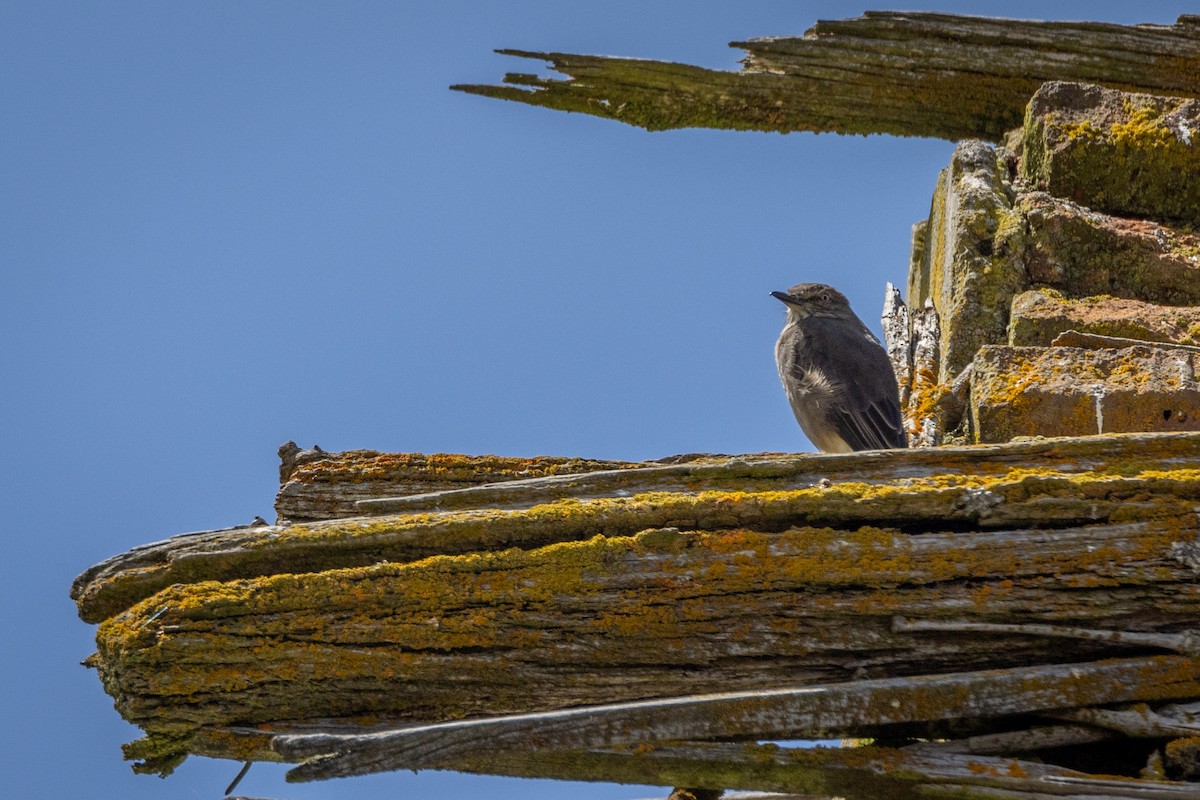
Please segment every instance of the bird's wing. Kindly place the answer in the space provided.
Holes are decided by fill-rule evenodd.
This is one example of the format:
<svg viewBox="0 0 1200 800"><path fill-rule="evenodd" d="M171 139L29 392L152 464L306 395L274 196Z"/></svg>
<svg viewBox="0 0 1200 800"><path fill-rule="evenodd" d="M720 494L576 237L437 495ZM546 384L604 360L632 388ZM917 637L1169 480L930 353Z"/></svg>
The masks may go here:
<svg viewBox="0 0 1200 800"><path fill-rule="evenodd" d="M845 328L827 331L836 335L819 337L808 350L813 360L813 367L830 376L836 375L839 379L834 401L827 412L827 421L854 450L906 448L907 442L898 401L898 388L891 362L882 346L855 325L847 323Z"/></svg>

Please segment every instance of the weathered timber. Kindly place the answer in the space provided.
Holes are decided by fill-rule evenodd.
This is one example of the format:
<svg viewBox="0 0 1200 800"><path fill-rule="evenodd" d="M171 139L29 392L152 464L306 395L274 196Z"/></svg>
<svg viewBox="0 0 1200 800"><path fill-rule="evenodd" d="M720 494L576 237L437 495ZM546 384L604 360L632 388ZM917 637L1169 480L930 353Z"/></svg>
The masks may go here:
<svg viewBox="0 0 1200 800"><path fill-rule="evenodd" d="M493 456L468 456L456 454L388 453L370 450L358 450L333 453L317 450L301 450L289 441L281 447L281 484L275 505L281 523L303 523L358 515L356 500L386 496L425 493L533 477L570 474L637 467L645 464L620 461L541 456L529 458Z"/></svg>
<svg viewBox="0 0 1200 800"><path fill-rule="evenodd" d="M1155 712L1143 704L1137 706L1123 709L1095 708L1076 708L1052 712L1047 715L1060 719L1086 723L1099 727L1110 729L1134 738L1165 738L1195 736L1200 735L1200 725L1180 722Z"/></svg>
<svg viewBox="0 0 1200 800"><path fill-rule="evenodd" d="M1200 434L1143 434L1124 437L1053 439L999 445L831 455L760 456L518 481L386 501L387 510L420 512L296 525L230 529L188 534L136 548L96 565L77 577L71 592L85 621L101 621L173 584L369 566L385 561L404 563L437 554L456 554L584 540L597 534L627 536L649 528L779 530L795 524L853 529L866 524L909 530L971 524L986 528L1093 523L1120 519L1136 507L1147 516L1178 513L1180 505L1200 497L1194 475L1200 467Z"/></svg>
<svg viewBox="0 0 1200 800"><path fill-rule="evenodd" d="M941 476L997 476L1009 470L1029 468L1067 473L1112 469L1119 473L1136 464L1167 469L1200 466L1200 433L1158 434L1151 433L1098 437L1057 437L989 445L835 454L767 454L733 457L714 463L703 462L573 476L523 480L427 494L359 501L360 512L374 514L477 508L520 508L567 498L626 497L645 492L694 492L704 488L732 491L771 491L819 488L825 480L831 488L844 484L888 485L904 486L908 481ZM903 520L904 511L897 508L895 522ZM831 516L822 518L832 525L838 518Z"/></svg>
<svg viewBox="0 0 1200 800"><path fill-rule="evenodd" d="M649 746L630 750L546 751L532 755L505 752L495 755L487 751L457 760L452 768L466 772L522 776L544 776L632 783L720 786L800 794L795 800L842 797L866 800L923 800L948 787L950 797L965 798L964 786L980 791L969 796L999 800L1028 800L1074 793L1064 784L1049 781L1087 780L1090 776L1051 765L982 756L963 757L946 754L918 754L892 748L797 748L755 744L688 743ZM1141 795L1130 781L1098 780L1089 796L1151 800L1183 800L1179 784L1146 781ZM769 794L761 800L776 800Z"/></svg>
<svg viewBox="0 0 1200 800"><path fill-rule="evenodd" d="M935 740L924 740L905 746L906 750L983 754L1027 753L1045 749L1108 741L1119 738L1119 734L1090 725L1076 724L1038 725L1030 728L964 737L959 739Z"/></svg>
<svg viewBox="0 0 1200 800"><path fill-rule="evenodd" d="M1189 784L1099 778L1048 765L1011 758L960 757L949 754L917 754L891 748L797 748L755 744L686 743L650 746L629 750L549 751L532 754L503 752L494 757L487 751L456 762L452 768L466 772L534 777L554 777L643 784L721 786L789 793L784 796L762 795L760 800L810 800L845 797L861 800L926 800L937 797L988 800L1095 800L1099 798L1130 800L1195 800L1195 791Z"/></svg>
<svg viewBox="0 0 1200 800"><path fill-rule="evenodd" d="M766 534L742 529L710 533L651 530L632 537L609 536L526 551L513 550L240 581L176 584L102 623L98 635L100 676L124 716L152 733L182 737L204 727L324 720L430 721L715 691L756 691L774 686L1079 660L1130 649L1118 644L1032 637L895 632L891 616L1033 623L1066 621L1079 626L1168 633L1189 629L1200 612L1194 570L1178 554L1196 541L1198 521L1190 507L1182 518L1048 530L906 534L866 527L851 532L807 527Z"/></svg>
<svg viewBox="0 0 1200 800"><path fill-rule="evenodd" d="M73 591L84 617L102 620L91 659L122 715L148 734L125 749L142 771L168 771L189 752L246 761L281 757L269 748L275 735L336 735L524 713L577 714L580 706L623 704L645 709L704 692L765 697L759 709L779 711L781 686L803 704L823 696L846 716L772 725L702 703L673 736L687 739L749 735L981 736L1036 724L1031 714L1116 702L1192 701L1200 694L1194 656L1148 655L1167 647L1188 652L1200 605L1200 434L1142 434L832 456L748 456L510 481L415 498L416 511L299 525L246 527L177 537L112 559L81 575ZM636 764L681 786L715 773L629 757L667 736L615 717L575 740L537 723L562 752L506 751L500 740L437 767L547 776L573 763L571 777L611 777ZM894 762L876 748L870 770L838 754L779 785L792 790L864 780ZM946 762L949 773L903 784L914 797L950 785L990 792L1027 791L1028 786L973 783L963 762ZM766 787L753 763L724 764L725 786ZM1113 670L1113 656L1156 665L1149 672L1090 680L1093 670ZM995 670L1028 670L1020 691L994 676ZM1180 743L1167 763L1187 775L1189 751ZM621 742L634 747L633 754L596 751ZM444 501L470 507L434 512ZM956 679L974 687L949 692ZM983 669L987 680L961 677Z"/></svg>
<svg viewBox="0 0 1200 800"><path fill-rule="evenodd" d="M1173 25L1125 26L1101 23L1024 21L931 13L867 12L860 18L819 22L802 36L754 39L732 44L748 52L741 73L649 60L509 50L500 53L548 61L567 81L510 72L504 86L458 85L457 90L562 110L587 113L654 130L688 127L854 133L883 133L956 139L972 137L995 141L1021 124L1029 98L1046 80L1082 81L1125 90L1194 97L1200 95L1200 17L1183 16Z"/></svg>
<svg viewBox="0 0 1200 800"><path fill-rule="evenodd" d="M309 735L276 737L273 747L289 760L321 757L312 766L293 769L295 776L340 777L379 771L439 767L484 748L502 752L508 750L583 749L686 739L820 738L878 734L891 725L1071 709L1090 702L1111 703L1152 692L1151 701L1195 696L1200 690L1200 659L1163 656L1087 663L875 680L797 688L681 697L665 700L617 704L414 727L349 736ZM1109 727L1111 717L1096 713Z"/></svg>

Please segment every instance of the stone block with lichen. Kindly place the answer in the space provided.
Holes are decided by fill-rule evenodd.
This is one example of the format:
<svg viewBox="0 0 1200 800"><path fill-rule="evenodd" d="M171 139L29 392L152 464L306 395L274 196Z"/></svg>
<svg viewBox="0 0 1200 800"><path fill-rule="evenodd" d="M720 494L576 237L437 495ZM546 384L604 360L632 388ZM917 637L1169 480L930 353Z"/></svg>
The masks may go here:
<svg viewBox="0 0 1200 800"><path fill-rule="evenodd" d="M1068 347L1024 347L988 346L981 349L974 361L970 397L970 412L973 427L980 442L1004 442L1020 436L1068 436L1149 431L1200 431L1200 353L1142 345L1121 349L1087 350Z"/></svg>
<svg viewBox="0 0 1200 800"><path fill-rule="evenodd" d="M1029 285L1053 288L1072 298L1106 294L1160 304L1184 306L1200 304L1200 236L1150 221L1111 216L1039 191L1021 195L1014 204L1022 225L1021 262Z"/></svg>
<svg viewBox="0 0 1200 800"><path fill-rule="evenodd" d="M1025 119L1022 176L1031 184L1054 195L1075 201L1092 208L1124 216L1145 217L1193 225L1200 224L1200 139L1200 102L1194 99L1124 92L1089 84L1053 81L1043 85L1030 101Z"/></svg>
<svg viewBox="0 0 1200 800"><path fill-rule="evenodd" d="M1200 307L1165 306L1130 299L1107 296L1098 296L1070 299L1051 289L1036 289L1021 293L1013 299L1010 316L1008 344L1016 346L1048 346L1060 334L1068 330L1154 342L1172 342L1195 346L1200 345Z"/></svg>
<svg viewBox="0 0 1200 800"><path fill-rule="evenodd" d="M1011 160L1007 152L980 141L970 140L958 144L949 166L940 173L927 224L914 230L914 255L910 269L907 294L910 308L921 308L930 300L939 315L941 332L939 382L949 381L968 365L981 344L1003 341L1010 297L1025 286L1023 271L1008 243L1010 233L1015 232L1012 204Z"/></svg>

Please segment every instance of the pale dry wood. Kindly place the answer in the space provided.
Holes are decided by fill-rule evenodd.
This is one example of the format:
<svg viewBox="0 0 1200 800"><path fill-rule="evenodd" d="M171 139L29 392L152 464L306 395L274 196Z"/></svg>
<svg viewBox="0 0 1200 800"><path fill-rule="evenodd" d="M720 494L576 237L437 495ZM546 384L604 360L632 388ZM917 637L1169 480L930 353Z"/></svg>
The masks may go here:
<svg viewBox="0 0 1200 800"><path fill-rule="evenodd" d="M358 508L364 513L373 514L487 507L521 507L560 499L622 496L651 491L686 492L705 489L795 489L815 486L824 479L836 484L848 482L879 484L940 475L971 475L1018 467L1053 468L1068 472L1089 472L1116 459L1166 467L1200 465L1200 433L1136 434L1043 439L1002 444L835 454L756 454L734 457L715 463L705 462L514 481L459 490L359 501Z"/></svg>
<svg viewBox="0 0 1200 800"><path fill-rule="evenodd" d="M439 767L483 749L507 750L583 749L685 739L818 738L859 735L895 724L1020 714L1136 699L1171 699L1194 696L1200 681L1200 661L1174 655L1108 661L884 679L786 689L706 695L571 709L407 728L353 736L279 736L273 745L287 760L322 757L311 765L293 770L294 778L318 779L391 770ZM1137 697L1150 691L1156 698Z"/></svg>
<svg viewBox="0 0 1200 800"><path fill-rule="evenodd" d="M910 445L914 447L931 447L941 443L947 427L947 415L937 400L939 368L941 357L941 330L939 314L931 302L911 312L913 335L912 349L913 375L910 405L907 411L907 421L912 433Z"/></svg>
<svg viewBox="0 0 1200 800"><path fill-rule="evenodd" d="M1115 731L1132 738L1158 738L1193 737L1200 736L1200 725L1182 722L1167 716L1159 714L1148 707L1142 706L1117 709L1097 708L1078 708L1059 711L1046 715L1054 718L1083 723Z"/></svg>
<svg viewBox="0 0 1200 800"><path fill-rule="evenodd" d="M892 749L821 748L805 749L767 745L687 742L658 744L635 749L537 752L482 751L455 762L453 769L481 774L597 780L623 783L686 784L781 792L826 800L837 797L859 800L920 800L932 789L950 782L968 783L991 796L998 786L1035 786L1050 776L1072 777L1080 774L1063 768L1005 758L974 756L968 761L952 755L909 753Z"/></svg>
<svg viewBox="0 0 1200 800"><path fill-rule="evenodd" d="M960 620L907 620L898 616L893 619L892 629L896 632L942 631L994 634L1008 634L1054 638L1070 638L1104 642L1116 645L1140 646L1165 649L1188 655L1200 655L1200 638L1195 631L1185 631L1178 634L1161 634L1114 630L1090 629L1058 625L989 623L971 622Z"/></svg>
<svg viewBox="0 0 1200 800"><path fill-rule="evenodd" d="M901 296L901 291L889 282L886 286L884 303L881 320L885 346L898 381L900 408L907 409L912 381L912 357L911 353L912 339L909 311Z"/></svg>
<svg viewBox="0 0 1200 800"><path fill-rule="evenodd" d="M687 127L914 135L951 139L980 138L995 141L1020 124L1027 101L1045 80L1083 81L1136 91L1197 96L1200 49L1196 17L1181 17L1176 25L1132 26L1093 23L1010 20L929 13L868 12L859 18L819 22L801 37L772 37L733 43L748 52L743 72L735 73L657 61L513 50L499 52L547 61L568 80L555 80L513 72L505 77L506 86L466 85L451 87L466 92L609 118L653 130Z"/></svg>

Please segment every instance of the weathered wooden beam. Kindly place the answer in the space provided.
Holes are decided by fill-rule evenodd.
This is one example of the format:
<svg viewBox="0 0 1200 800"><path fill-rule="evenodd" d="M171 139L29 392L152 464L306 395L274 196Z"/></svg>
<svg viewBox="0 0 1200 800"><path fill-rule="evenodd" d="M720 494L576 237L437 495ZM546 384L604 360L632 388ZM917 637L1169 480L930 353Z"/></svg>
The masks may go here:
<svg viewBox="0 0 1200 800"><path fill-rule="evenodd" d="M1012 791L1037 786L1048 777L1087 777L1067 769L1008 758L973 756L969 760L953 754L912 753L890 748L796 748L749 744L670 743L630 748L538 752L477 750L447 762L457 771L496 775L552 777L632 783L681 784L799 793L806 800L829 800L836 797L852 797L858 800L917 800L924 797L923 788L949 783ZM288 779L295 782L325 779L324 762L316 759L289 772Z"/></svg>
<svg viewBox="0 0 1200 800"><path fill-rule="evenodd" d="M544 456L526 458L489 455L477 456L441 453L389 453L370 450L356 450L332 453L317 448L302 450L292 442L287 442L278 450L281 457L281 483L275 505L281 524L300 523L354 516L360 513L355 506L357 500L383 496L427 493L528 478L581 473L602 470L617 470L644 465L623 461Z"/></svg>
<svg viewBox="0 0 1200 800"><path fill-rule="evenodd" d="M1137 647L1160 648L1187 655L1200 655L1200 635L1195 631L1186 631L1176 634L1141 633L1130 631L1090 629L1059 625L995 623L968 622L959 620L907 620L901 617L895 617L891 628L897 632L909 632L931 631L991 634L1009 634L1020 636L1081 639Z"/></svg>
<svg viewBox="0 0 1200 800"><path fill-rule="evenodd" d="M1200 737L1200 724L1182 722L1157 713L1146 706L1140 704L1136 707L1121 709L1095 708L1076 708L1053 712L1048 715L1054 718L1085 723L1098 727L1116 731L1133 738L1155 738L1168 739L1178 737Z"/></svg>
<svg viewBox="0 0 1200 800"><path fill-rule="evenodd" d="M361 513L378 514L474 508L518 508L568 498L626 497L645 492L693 492L703 488L736 491L773 491L809 488L823 484L900 484L911 479L957 476L996 475L1007 470L1028 469L1053 471L1066 474L1113 470L1126 473L1131 465L1159 466L1165 469L1200 465L1200 433L1156 433L1031 439L1000 444L832 454L755 454L625 470L518 480L438 492L360 500L356 505Z"/></svg>
<svg viewBox="0 0 1200 800"><path fill-rule="evenodd" d="M1061 800L1065 797L1116 798L1131 800L1195 800L1187 785L1160 781L1137 781L1105 779L1046 764L1009 758L908 752L891 748L794 748L767 744L695 743L660 743L631 749L569 751L562 750L531 753L485 750L457 760L452 767L458 771L526 777L553 777L625 783L721 787L786 793L800 800L829 800L840 796L864 800L927 800L931 797L976 797L986 800Z"/></svg>
<svg viewBox="0 0 1200 800"><path fill-rule="evenodd" d="M437 557L416 562L171 586L100 624L96 667L123 715L149 732L185 736L203 727L324 720L433 721L715 691L754 691L776 686L1077 660L1130 651L1129 645L1033 636L893 631L891 617L1042 623L1066 620L1079 627L1171 632L1192 627L1200 611L1194 571L1177 553L1196 540L1198 520L1191 510L1179 518L1051 530L907 534L867 527L852 531L800 527L776 533L732 530L709 533L650 530L633 537L608 536L536 549Z"/></svg>
<svg viewBox="0 0 1200 800"><path fill-rule="evenodd" d="M1011 753L1027 753L1053 748L1107 741L1120 738L1120 734L1090 725L1076 724L1040 725L1031 728L968 736L963 738L922 741L906 746L906 750L961 753L966 754L1001 755Z"/></svg>
<svg viewBox="0 0 1200 800"><path fill-rule="evenodd" d="M1027 21L912 12L866 12L861 18L819 22L802 36L755 39L732 44L748 52L742 72L729 72L658 61L510 50L500 53L548 61L567 81L510 72L503 86L457 85L457 90L557 109L591 114L654 130L688 127L867 134L880 133L958 139L972 137L998 141L1005 132L1019 126L1030 97L1043 82L1057 80L1090 82L1119 89L1196 97L1200 91L1200 17L1182 16L1175 25L1124 26L1102 23Z"/></svg>
<svg viewBox="0 0 1200 800"><path fill-rule="evenodd" d="M138 547L93 566L76 579L71 592L85 620L98 622L172 584L371 565L382 560L405 563L432 555L543 545L603 535L628 535L659 526L701 531L743 526L773 531L789 525L826 525L851 528L869 524L915 529L970 523L985 527L1065 525L1107 521L1114 513L1127 515L1139 501L1145 514L1174 513L1170 507L1200 499L1200 433L1052 439L983 446L833 455L762 456L536 479L381 501L379 508L417 513L286 526L241 527L183 535ZM424 513L442 507L465 509L451 513ZM514 511L478 510L508 506Z"/></svg>
<svg viewBox="0 0 1200 800"><path fill-rule="evenodd" d="M786 794L799 800L828 800L835 797L853 797L859 800L927 800L931 797L976 798L983 800L1059 800L1084 797L1132 800L1195 800L1198 791L1194 784L1093 776L1059 766L981 752L954 750L953 742L925 743L900 749L876 746L867 748L791 747L773 744L696 742L655 742L632 747L534 750L481 748L447 761L443 768L468 773L520 777L644 784L703 786ZM256 730L209 731L223 746L198 752L225 758L234 752L249 753L246 742L264 740L269 734ZM313 757L293 779L319 780L322 761ZM1071 741L1101 741L1117 734L1097 730L1096 737L1077 737ZM260 751L253 756L260 760L284 760L272 751ZM1046 748L1070 742L1046 738ZM333 726L324 733L337 733Z"/></svg>
<svg viewBox="0 0 1200 800"><path fill-rule="evenodd" d="M1081 524L1128 517L1137 508L1145 517L1178 514L1200 499L1198 433L1188 438L1130 437L1127 451L1111 449L1104 439L1036 443L979 448L896 451L848 456L803 456L757 463L734 462L715 468L679 466L574 476L566 483L557 481L479 488L484 501L502 499L525 504L573 493L618 495L577 502L574 498L510 510L471 510L358 518L284 527L239 528L185 535L135 549L94 566L78 577L71 591L85 621L100 621L173 584L366 566L383 561L407 562L430 556L517 547L531 548L600 535L628 536L650 528L705 530L744 528L772 531L796 524L845 528L873 525L915 530L971 525L988 528ZM449 498L424 497L422 503L462 502L464 495L454 491ZM695 491L688 487L730 487L725 491ZM860 479L873 470L877 484ZM665 483L677 491L660 492ZM841 463L851 469L835 473Z"/></svg>
<svg viewBox="0 0 1200 800"><path fill-rule="evenodd" d="M441 767L482 750L534 751L607 747L686 739L749 739L825 738L860 734L898 724L1013 715L1072 708L1090 703L1118 703L1151 690L1158 700L1195 696L1200 689L1200 659L1172 656L862 681L796 688L692 696L464 721L345 736L315 735L278 737L272 746L288 760L315 759L291 771L292 779L342 777L382 771Z"/></svg>

